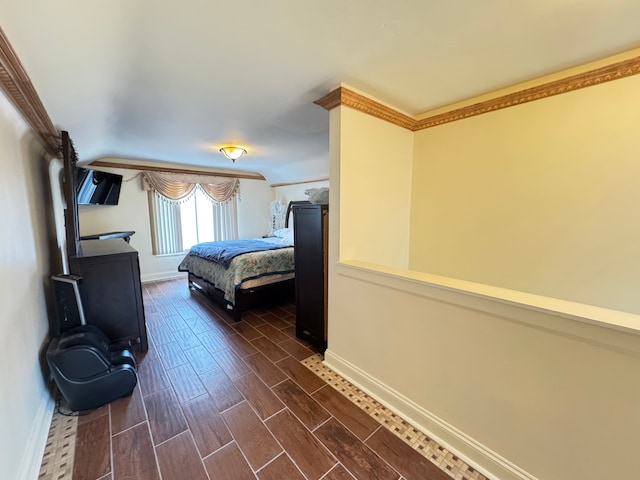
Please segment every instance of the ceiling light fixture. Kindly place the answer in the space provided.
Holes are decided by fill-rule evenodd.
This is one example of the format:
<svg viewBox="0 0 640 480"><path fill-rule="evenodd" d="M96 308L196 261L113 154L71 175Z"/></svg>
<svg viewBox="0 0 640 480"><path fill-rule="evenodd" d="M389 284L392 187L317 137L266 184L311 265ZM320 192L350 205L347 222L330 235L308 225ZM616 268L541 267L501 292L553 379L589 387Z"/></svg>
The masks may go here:
<svg viewBox="0 0 640 480"><path fill-rule="evenodd" d="M224 146L218 150L225 155L229 159L233 162L238 159L243 155L247 153L246 149L241 147L233 146Z"/></svg>

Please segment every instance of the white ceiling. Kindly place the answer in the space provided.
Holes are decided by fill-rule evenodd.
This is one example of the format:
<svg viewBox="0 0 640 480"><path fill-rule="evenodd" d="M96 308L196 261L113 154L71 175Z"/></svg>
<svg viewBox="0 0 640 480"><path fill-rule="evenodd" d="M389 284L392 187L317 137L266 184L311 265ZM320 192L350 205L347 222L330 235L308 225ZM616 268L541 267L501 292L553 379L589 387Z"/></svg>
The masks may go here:
<svg viewBox="0 0 640 480"><path fill-rule="evenodd" d="M207 167L235 168L262 173L271 184L328 177L328 112L311 103L344 82L411 115L579 64L640 47L640 1L636 0L321 0L237 0L225 2L208 0L102 0L0 0L0 25L17 52L56 127L70 131L82 162L114 157ZM216 150L225 143L241 144L250 152L233 165Z"/></svg>

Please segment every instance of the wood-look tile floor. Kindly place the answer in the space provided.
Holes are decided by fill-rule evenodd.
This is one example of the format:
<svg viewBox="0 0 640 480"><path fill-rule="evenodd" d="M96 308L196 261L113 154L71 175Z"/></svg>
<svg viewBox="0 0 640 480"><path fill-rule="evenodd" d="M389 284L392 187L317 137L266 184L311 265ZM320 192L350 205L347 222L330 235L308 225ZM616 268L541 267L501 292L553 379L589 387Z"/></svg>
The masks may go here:
<svg viewBox="0 0 640 480"><path fill-rule="evenodd" d="M235 322L225 313L199 294L190 292L184 280L144 284L144 300L150 347L148 352L138 355L139 382L132 396L115 401L78 419L72 475L73 480L174 479L241 480L245 479L280 480L404 479L443 480L452 478L396 436L300 362L317 353L306 343L295 338L295 306L290 304L272 306L247 312L241 322Z"/></svg>

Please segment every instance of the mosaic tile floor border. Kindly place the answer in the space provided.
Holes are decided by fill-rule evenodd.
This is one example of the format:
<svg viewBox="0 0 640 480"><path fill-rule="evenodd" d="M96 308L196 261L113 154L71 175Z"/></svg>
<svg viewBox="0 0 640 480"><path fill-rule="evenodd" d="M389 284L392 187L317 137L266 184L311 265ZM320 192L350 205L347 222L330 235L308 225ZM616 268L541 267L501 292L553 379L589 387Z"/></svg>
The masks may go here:
<svg viewBox="0 0 640 480"><path fill-rule="evenodd" d="M316 354L302 361L303 364L326 382L396 435L456 480L487 480L487 478L443 447L361 390L323 364L323 356ZM38 480L72 480L78 416L63 415L64 406L57 406L53 415Z"/></svg>
<svg viewBox="0 0 640 480"><path fill-rule="evenodd" d="M405 442L415 449L449 475L456 480L487 480L487 478L443 447L361 390L323 364L323 358L319 353L302 361L303 364L354 403Z"/></svg>
<svg viewBox="0 0 640 480"><path fill-rule="evenodd" d="M38 478L38 480L72 480L76 437L78 417L73 415L69 416L61 413L58 407L58 403L52 417L51 424Z"/></svg>

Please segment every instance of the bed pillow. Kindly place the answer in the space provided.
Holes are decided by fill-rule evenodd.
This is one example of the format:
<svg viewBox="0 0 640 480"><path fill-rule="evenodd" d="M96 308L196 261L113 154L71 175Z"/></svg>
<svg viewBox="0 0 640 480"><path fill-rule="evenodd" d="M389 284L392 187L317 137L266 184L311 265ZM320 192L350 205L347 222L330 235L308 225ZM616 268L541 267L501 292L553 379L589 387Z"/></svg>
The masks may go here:
<svg viewBox="0 0 640 480"><path fill-rule="evenodd" d="M294 245L294 237L293 228L284 228L273 231L273 235L279 238L283 244Z"/></svg>
<svg viewBox="0 0 640 480"><path fill-rule="evenodd" d="M289 231L282 237L281 236L282 242L283 243L289 245L294 245L294 230L291 228L287 229L284 229Z"/></svg>
<svg viewBox="0 0 640 480"><path fill-rule="evenodd" d="M281 228L283 229L279 229L272 232L273 236L277 237L282 238L286 237L292 229L293 228Z"/></svg>

